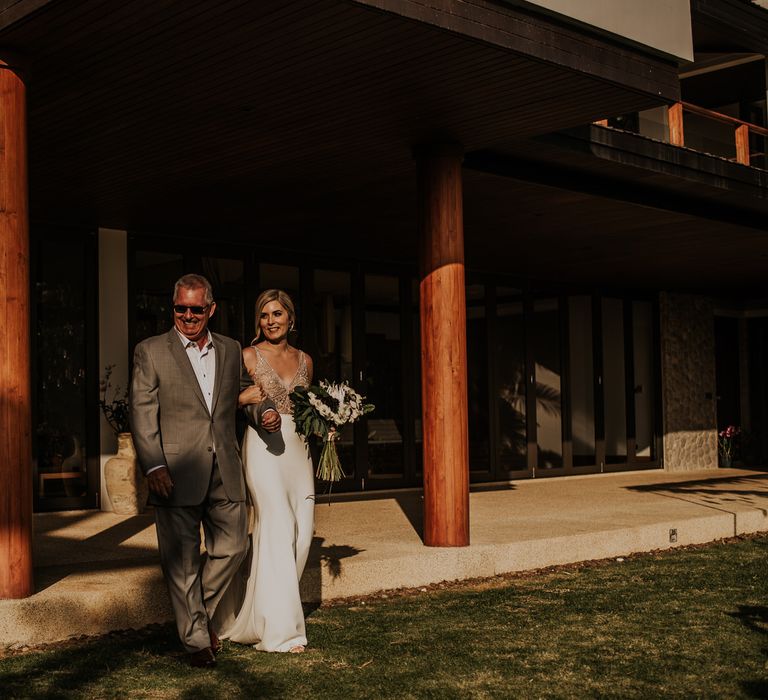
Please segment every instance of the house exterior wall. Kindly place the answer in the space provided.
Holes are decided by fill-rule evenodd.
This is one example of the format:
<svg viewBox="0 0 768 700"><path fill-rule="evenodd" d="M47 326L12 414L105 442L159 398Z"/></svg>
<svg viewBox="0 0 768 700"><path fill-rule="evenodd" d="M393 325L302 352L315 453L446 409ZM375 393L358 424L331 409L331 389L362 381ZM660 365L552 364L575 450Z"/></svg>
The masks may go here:
<svg viewBox="0 0 768 700"><path fill-rule="evenodd" d="M580 0L528 0L528 3L570 18L677 58L689 61L693 60L692 28L689 0L644 0L640 2L633 0L591 0L587 2Z"/></svg>
<svg viewBox="0 0 768 700"><path fill-rule="evenodd" d="M715 386L714 309L712 300L701 296L663 292L660 296L660 326L663 417L663 446L664 468L669 471L684 471L718 467Z"/></svg>

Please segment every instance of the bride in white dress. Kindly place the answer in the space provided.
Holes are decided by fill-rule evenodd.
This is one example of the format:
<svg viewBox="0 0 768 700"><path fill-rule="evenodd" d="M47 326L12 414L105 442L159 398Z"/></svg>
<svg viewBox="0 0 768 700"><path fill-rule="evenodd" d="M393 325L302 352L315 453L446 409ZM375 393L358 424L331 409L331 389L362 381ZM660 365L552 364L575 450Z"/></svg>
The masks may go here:
<svg viewBox="0 0 768 700"><path fill-rule="evenodd" d="M231 627L223 631L221 636L235 642L254 645L260 651L302 653L307 643L304 618L299 591L299 581L306 563L313 534L314 512L314 485L312 463L303 438L296 433L289 393L298 386L309 386L312 376L312 359L288 343L288 334L295 324L294 304L284 291L271 289L262 293L256 301L257 336L252 345L243 349L244 362L255 384L240 395L240 405L259 402L265 392L275 403L282 419L281 431L283 447L276 433L265 442L260 433L248 426L242 450L246 479L256 517L252 538L252 557L244 601Z"/></svg>

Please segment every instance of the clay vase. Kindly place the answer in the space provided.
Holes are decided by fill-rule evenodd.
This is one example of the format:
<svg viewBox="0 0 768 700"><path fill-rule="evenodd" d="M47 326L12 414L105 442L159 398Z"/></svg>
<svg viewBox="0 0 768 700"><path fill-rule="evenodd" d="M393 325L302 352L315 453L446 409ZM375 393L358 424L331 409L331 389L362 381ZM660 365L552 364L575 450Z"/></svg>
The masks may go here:
<svg viewBox="0 0 768 700"><path fill-rule="evenodd" d="M115 514L138 514L144 511L148 495L148 488L146 480L138 467L131 433L118 433L118 454L107 461L104 466L105 486L114 510Z"/></svg>

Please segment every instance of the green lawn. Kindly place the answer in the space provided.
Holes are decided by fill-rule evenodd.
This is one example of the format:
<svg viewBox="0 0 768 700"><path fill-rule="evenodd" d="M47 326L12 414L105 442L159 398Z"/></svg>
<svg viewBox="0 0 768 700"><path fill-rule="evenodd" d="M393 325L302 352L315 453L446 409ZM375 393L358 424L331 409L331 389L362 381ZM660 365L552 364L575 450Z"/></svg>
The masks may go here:
<svg viewBox="0 0 768 700"><path fill-rule="evenodd" d="M587 565L482 582L379 597L316 609L308 618L309 650L303 655L265 654L235 645L226 646L214 671L198 671L184 666L172 628L166 626L67 644L0 658L0 697L7 698L281 698L534 698L538 697L691 698L768 697L768 535Z"/></svg>

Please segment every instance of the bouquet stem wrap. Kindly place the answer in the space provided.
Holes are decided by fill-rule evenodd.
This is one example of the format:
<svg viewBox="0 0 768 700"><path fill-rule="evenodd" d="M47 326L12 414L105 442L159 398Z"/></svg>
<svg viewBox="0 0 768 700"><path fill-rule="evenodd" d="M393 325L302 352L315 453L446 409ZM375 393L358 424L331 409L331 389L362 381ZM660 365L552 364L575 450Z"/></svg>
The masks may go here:
<svg viewBox="0 0 768 700"><path fill-rule="evenodd" d="M316 473L317 478L324 481L335 482L339 481L346 476L342 469L337 450L336 442L339 438L339 433L332 428L329 431L324 441Z"/></svg>

